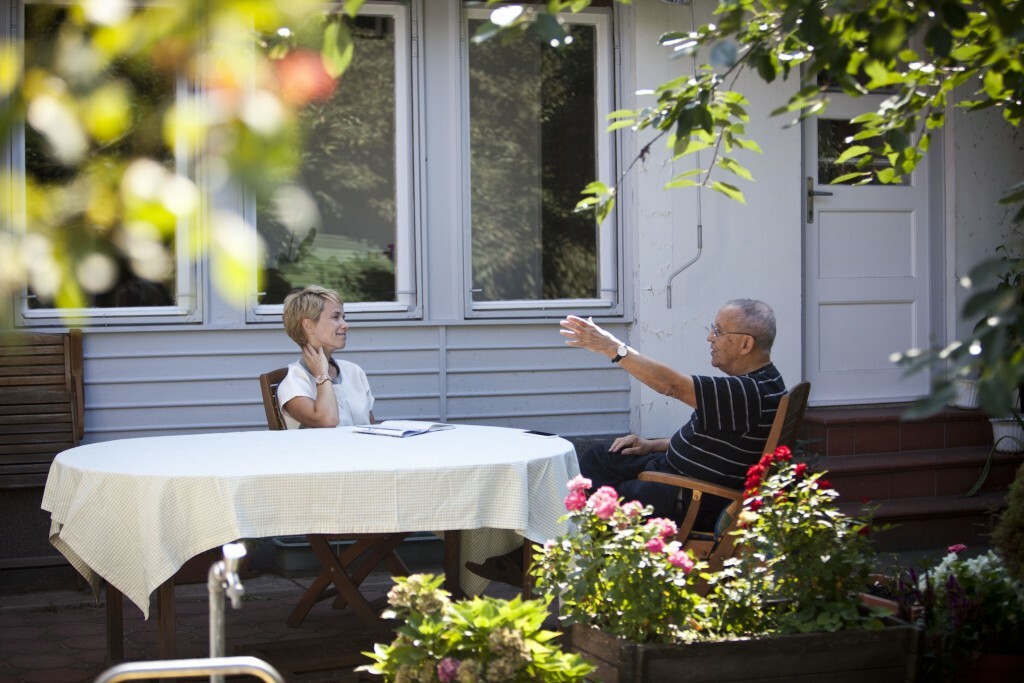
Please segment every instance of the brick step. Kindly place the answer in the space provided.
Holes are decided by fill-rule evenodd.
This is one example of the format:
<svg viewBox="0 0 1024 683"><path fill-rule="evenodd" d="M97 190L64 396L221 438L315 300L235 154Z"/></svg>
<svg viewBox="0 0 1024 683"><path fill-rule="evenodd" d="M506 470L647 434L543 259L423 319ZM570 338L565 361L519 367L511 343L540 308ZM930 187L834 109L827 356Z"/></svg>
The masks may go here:
<svg viewBox="0 0 1024 683"><path fill-rule="evenodd" d="M809 408L805 414L800 438L809 441L806 447L808 452L831 456L867 454L992 445L991 427L986 416L979 411L947 408L930 417L913 421L904 421L902 417L908 406L904 404L880 406L826 407Z"/></svg>
<svg viewBox="0 0 1024 683"><path fill-rule="evenodd" d="M925 550L960 543L971 545L991 545L990 535L1001 512L1006 506L1006 491L995 491L966 498L956 495L897 499L878 502L873 514L874 525L878 528L873 536L875 548L880 551L896 551ZM864 514L862 502L840 503L840 510L849 515L860 516Z"/></svg>
<svg viewBox="0 0 1024 683"><path fill-rule="evenodd" d="M814 465L815 469L828 471L827 478L840 494L839 503L859 503L865 499L879 501L964 495L975 484L991 454L990 468L980 492L1006 492L1024 460L1024 453L1009 453L993 452L990 445L970 447L822 457Z"/></svg>

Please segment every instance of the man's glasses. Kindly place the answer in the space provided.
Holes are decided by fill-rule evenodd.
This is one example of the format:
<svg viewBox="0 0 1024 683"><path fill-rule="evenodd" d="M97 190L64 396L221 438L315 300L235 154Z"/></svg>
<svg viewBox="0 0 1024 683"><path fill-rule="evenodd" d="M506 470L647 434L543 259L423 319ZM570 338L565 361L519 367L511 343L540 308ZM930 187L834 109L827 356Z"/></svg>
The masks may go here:
<svg viewBox="0 0 1024 683"><path fill-rule="evenodd" d="M717 327L716 323L712 323L709 328L706 328L713 336L716 339L723 335L736 334L740 335L755 336L750 333L742 332L736 332L724 331Z"/></svg>

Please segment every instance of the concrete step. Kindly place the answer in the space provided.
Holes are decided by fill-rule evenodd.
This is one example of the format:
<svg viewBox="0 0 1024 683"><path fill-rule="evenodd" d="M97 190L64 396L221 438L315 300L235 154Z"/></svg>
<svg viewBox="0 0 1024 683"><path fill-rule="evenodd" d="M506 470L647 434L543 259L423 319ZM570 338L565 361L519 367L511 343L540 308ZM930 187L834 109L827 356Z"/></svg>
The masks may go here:
<svg viewBox="0 0 1024 683"><path fill-rule="evenodd" d="M999 515L1006 506L1006 491L977 494L969 498L955 495L884 500L870 505L873 509L872 517L875 528L873 539L876 550L898 552L929 549L963 543L969 546L991 545L990 536ZM864 504L860 502L840 503L840 510L849 515L864 516Z"/></svg>
<svg viewBox="0 0 1024 683"><path fill-rule="evenodd" d="M908 406L901 404L895 405L809 408L805 414L800 438L807 441L806 451L829 456L867 454L992 445L991 426L986 416L979 411L948 408L928 418L912 421L902 419Z"/></svg>
<svg viewBox="0 0 1024 683"><path fill-rule="evenodd" d="M1009 453L993 452L991 446L972 446L968 447L820 457L814 465L815 469L828 471L827 478L840 494L840 503L859 503L864 500L883 501L910 498L957 496L966 494L976 483L988 462L989 470L979 492L1006 492L1024 460L1024 453Z"/></svg>

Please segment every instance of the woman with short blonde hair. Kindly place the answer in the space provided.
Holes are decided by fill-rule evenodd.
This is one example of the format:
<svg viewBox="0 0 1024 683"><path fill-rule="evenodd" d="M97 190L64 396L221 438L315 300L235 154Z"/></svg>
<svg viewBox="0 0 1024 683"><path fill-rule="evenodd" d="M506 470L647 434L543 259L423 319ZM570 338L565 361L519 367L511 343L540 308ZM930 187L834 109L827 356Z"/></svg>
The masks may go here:
<svg viewBox="0 0 1024 683"><path fill-rule="evenodd" d="M331 354L346 347L349 326L344 317L344 305L337 292L317 285L311 285L289 294L284 301L283 322L286 333L301 348L301 357L288 366L288 373L277 389L278 403L288 428L309 428L372 424L374 420L372 412L374 401L365 373L358 365L347 361L334 359Z"/></svg>

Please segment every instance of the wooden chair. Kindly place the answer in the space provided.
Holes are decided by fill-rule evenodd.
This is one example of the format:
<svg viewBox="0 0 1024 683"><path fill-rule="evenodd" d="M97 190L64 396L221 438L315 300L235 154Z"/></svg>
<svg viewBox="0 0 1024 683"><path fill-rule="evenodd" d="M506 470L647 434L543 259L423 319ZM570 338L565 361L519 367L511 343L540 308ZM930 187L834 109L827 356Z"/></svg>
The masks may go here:
<svg viewBox="0 0 1024 683"><path fill-rule="evenodd" d="M405 533L384 533L380 534L308 534L307 539L322 568L321 572L305 591L287 621L289 626L298 627L317 602L334 597L333 608L341 609L348 605L370 626L375 627L380 624L379 616L358 590L359 586L377 566L383 563L392 575L407 576L410 571L394 550L409 534ZM287 374L287 367L260 374L259 381L269 429L277 431L287 429L277 399L277 387ZM349 541L349 545L335 553L331 541Z"/></svg>
<svg viewBox="0 0 1024 683"><path fill-rule="evenodd" d="M680 524L676 539L683 543L683 548L691 550L696 558L708 562L710 572L719 571L726 560L733 556L735 549L735 537L731 532L736 530L744 497L744 493L680 475L662 472L642 472L638 478L644 481L651 481L679 487L681 499L690 490L690 499L685 518ZM780 402L764 451L773 452L780 445L793 446L800 428L809 397L810 386L809 382L801 382L790 389ZM704 494L719 496L731 501L719 516L715 531L707 532L693 529Z"/></svg>
<svg viewBox="0 0 1024 683"><path fill-rule="evenodd" d="M84 435L83 368L82 336L80 330L74 329L65 334L14 333L0 336L0 472L0 488L22 488L43 486L52 459L62 451L77 445Z"/></svg>

